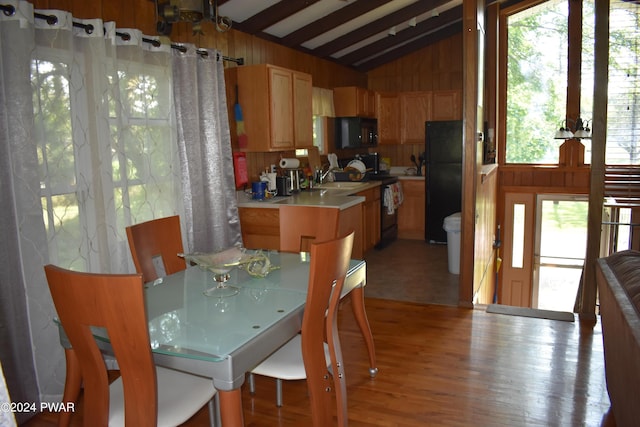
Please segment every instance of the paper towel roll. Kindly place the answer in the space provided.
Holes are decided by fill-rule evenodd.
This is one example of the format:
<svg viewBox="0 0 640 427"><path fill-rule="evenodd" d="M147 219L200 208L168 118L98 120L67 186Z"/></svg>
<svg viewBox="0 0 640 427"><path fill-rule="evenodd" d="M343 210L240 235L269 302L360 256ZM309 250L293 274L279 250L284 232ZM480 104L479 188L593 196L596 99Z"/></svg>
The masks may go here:
<svg viewBox="0 0 640 427"><path fill-rule="evenodd" d="M294 169L299 168L300 164L300 161L296 158L285 158L281 159L279 164L280 168L287 169Z"/></svg>

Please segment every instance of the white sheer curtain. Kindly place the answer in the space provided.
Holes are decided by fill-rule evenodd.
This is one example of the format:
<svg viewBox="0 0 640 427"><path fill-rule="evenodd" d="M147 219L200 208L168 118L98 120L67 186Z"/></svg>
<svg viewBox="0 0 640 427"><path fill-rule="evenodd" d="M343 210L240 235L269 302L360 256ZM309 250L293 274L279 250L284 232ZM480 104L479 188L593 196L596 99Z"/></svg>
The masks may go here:
<svg viewBox="0 0 640 427"><path fill-rule="evenodd" d="M185 221L187 229L187 245L195 250L204 252L221 250L242 242L237 204L232 162L232 154L222 59L222 55L214 50L196 49L191 45L183 45L181 49L175 49L173 62L176 111L178 126L178 140L182 165L182 179L185 198Z"/></svg>
<svg viewBox="0 0 640 427"><path fill-rule="evenodd" d="M34 48L33 11L32 6L26 2L2 1L16 10L12 16L0 12L0 202L0 255L2 262L0 267L0 355L12 401L18 402L37 402L39 397L38 378L50 378L51 386L42 388L43 393L56 392L62 388L59 376L61 351L51 349L59 346L51 320L53 309L51 303L47 303L48 290L42 267L48 255L40 202L37 154L34 142L33 111L30 79L30 56ZM17 422L23 422L28 415L17 413ZM29 312L41 311L30 321ZM31 341L30 322L36 336ZM41 352L41 356L35 356L35 351ZM57 359L50 364L48 358Z"/></svg>
<svg viewBox="0 0 640 427"><path fill-rule="evenodd" d="M134 271L124 231L127 225L172 214L184 215L180 162L173 97L171 47L132 29L119 29L98 19L80 20L63 11L41 10L35 13L53 17L49 20L34 18L33 6L26 1L3 0L0 15L0 203L0 250L4 261L0 269L0 355L13 401L31 402L60 400L64 381L64 358L53 319L55 315L42 267L48 263L82 271L117 273ZM208 142L214 146L220 142L211 137ZM214 215L210 211L192 215ZM185 103L198 104L197 98ZM226 213L232 208L224 204Z"/></svg>

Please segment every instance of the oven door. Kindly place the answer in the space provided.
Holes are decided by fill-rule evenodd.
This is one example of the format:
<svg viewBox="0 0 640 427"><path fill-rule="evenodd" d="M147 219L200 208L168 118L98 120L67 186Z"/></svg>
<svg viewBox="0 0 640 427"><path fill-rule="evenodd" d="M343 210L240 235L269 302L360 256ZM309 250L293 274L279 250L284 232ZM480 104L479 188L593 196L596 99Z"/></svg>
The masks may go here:
<svg viewBox="0 0 640 427"><path fill-rule="evenodd" d="M379 244L375 247L379 249L396 240L398 235L397 220L397 209L393 209L393 213L389 213L389 209L385 206L384 197L386 189L389 187L389 184L383 184L381 187L381 200L380 204L381 208L381 238Z"/></svg>

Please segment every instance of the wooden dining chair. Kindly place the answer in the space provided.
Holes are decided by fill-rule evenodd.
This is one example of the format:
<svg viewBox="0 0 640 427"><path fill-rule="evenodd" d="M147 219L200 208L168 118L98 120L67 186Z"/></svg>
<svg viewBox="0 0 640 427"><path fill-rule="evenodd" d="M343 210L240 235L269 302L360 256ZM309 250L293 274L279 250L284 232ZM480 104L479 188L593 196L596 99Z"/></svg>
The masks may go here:
<svg viewBox="0 0 640 427"><path fill-rule="evenodd" d="M312 243L310 247L310 269L307 295L301 333L270 356L252 372L281 379L295 371L306 374L302 379L306 378L309 392L313 422L315 427L332 425L331 390L335 390L338 426L347 426L347 411L346 382L337 325L337 314L343 285L347 273L353 245L354 231L347 235L323 242Z"/></svg>
<svg viewBox="0 0 640 427"><path fill-rule="evenodd" d="M174 426L184 423L209 402L210 422L213 426L216 420L214 398L216 392L210 379L156 366L152 356L145 308L143 283L141 275L116 275L83 273L67 270L47 264L45 271L51 293L60 322L67 336L84 385L84 407L83 418L85 426L105 425L150 426ZM110 384L103 356L92 334L91 326L104 327L107 331L120 371L120 377Z"/></svg>
<svg viewBox="0 0 640 427"><path fill-rule="evenodd" d="M136 271L142 274L144 282L149 282L161 277L186 269L186 261L177 255L184 252L183 247L180 223L180 219L177 215L152 220L127 227L126 231L129 245Z"/></svg>
<svg viewBox="0 0 640 427"><path fill-rule="evenodd" d="M297 253L302 252L309 252L311 243L315 241L322 241L336 238L339 230L339 216L340 210L336 208L327 208L319 209L311 207L291 205L293 206L280 206L279 211L280 235L280 251ZM283 380L302 380L306 378L300 347L301 338L299 334L278 350L277 354L263 362L250 372L248 380L250 392L255 394L255 383L254 374L276 378L276 404L279 408L283 403L282 390ZM328 347L324 347L327 363L329 363Z"/></svg>
<svg viewBox="0 0 640 427"><path fill-rule="evenodd" d="M339 228L339 218L340 210L337 208L322 208L292 205L290 206L280 206L279 211L280 237L280 251L297 253L300 252L309 252L309 245L314 241L323 241L335 238L337 236Z"/></svg>

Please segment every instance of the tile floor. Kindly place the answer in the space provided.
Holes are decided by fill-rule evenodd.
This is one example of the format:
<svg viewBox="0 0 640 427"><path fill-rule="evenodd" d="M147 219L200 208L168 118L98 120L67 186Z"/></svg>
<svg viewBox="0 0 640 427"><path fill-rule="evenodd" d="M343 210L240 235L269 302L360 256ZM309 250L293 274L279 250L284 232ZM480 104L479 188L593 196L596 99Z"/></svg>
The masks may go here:
<svg viewBox="0 0 640 427"><path fill-rule="evenodd" d="M416 240L397 240L381 250L371 250L364 256L367 263L367 284L365 290L366 297L423 303L456 306L458 302L458 276L448 273L448 257L446 245L430 244L424 241Z"/></svg>

